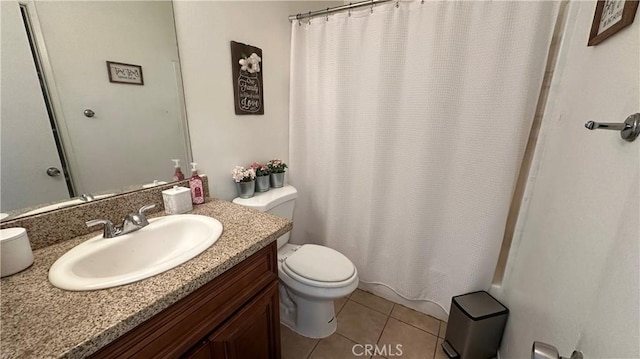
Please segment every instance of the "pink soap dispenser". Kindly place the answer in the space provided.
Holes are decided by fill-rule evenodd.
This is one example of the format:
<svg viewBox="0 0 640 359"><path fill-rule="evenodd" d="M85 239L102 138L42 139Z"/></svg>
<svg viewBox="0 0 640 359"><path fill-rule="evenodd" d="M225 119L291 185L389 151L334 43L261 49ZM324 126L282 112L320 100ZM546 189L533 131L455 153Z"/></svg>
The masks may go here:
<svg viewBox="0 0 640 359"><path fill-rule="evenodd" d="M180 160L178 159L172 159L172 160L175 164L175 172L173 177L173 181L180 181L185 179L185 177L181 170L179 163Z"/></svg>
<svg viewBox="0 0 640 359"><path fill-rule="evenodd" d="M200 204L204 203L204 199L203 182L200 176L198 175L196 167L198 163L192 162L192 175L189 179L189 185L191 190L192 202L194 204Z"/></svg>

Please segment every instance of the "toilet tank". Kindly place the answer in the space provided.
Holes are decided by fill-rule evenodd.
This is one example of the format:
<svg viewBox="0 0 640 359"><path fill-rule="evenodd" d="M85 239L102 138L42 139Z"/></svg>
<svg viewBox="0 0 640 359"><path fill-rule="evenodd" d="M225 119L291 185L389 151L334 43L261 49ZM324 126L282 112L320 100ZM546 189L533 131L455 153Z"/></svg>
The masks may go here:
<svg viewBox="0 0 640 359"><path fill-rule="evenodd" d="M292 220L295 203L295 199L297 198L297 190L292 186L288 185L280 188L271 188L269 191L260 193L256 192L253 198L240 198L238 197L233 200L233 203L256 209L262 212L265 212ZM278 249L289 241L290 232L278 238Z"/></svg>

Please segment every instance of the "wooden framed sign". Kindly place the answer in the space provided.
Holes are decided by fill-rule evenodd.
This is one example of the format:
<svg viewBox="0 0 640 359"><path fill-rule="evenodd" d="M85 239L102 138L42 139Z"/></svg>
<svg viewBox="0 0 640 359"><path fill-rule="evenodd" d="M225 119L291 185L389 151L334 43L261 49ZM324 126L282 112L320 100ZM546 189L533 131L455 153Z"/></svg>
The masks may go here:
<svg viewBox="0 0 640 359"><path fill-rule="evenodd" d="M113 83L118 83L138 85L144 85L142 70L142 66L109 61L106 61L108 72L109 77L109 81Z"/></svg>
<svg viewBox="0 0 640 359"><path fill-rule="evenodd" d="M588 42L588 46L593 46L598 44L611 36L625 27L633 23L638 5L638 0L598 0Z"/></svg>
<svg viewBox="0 0 640 359"><path fill-rule="evenodd" d="M245 44L232 41L230 43L231 49L232 69L235 109L235 115L264 115L264 110L263 88L262 73L262 49Z"/></svg>

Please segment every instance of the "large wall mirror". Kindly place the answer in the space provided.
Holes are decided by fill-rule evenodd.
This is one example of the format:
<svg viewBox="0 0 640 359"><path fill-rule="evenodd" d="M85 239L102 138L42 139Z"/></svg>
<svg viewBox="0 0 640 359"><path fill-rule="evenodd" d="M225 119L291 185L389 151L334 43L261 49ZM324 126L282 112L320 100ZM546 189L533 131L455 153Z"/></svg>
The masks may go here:
<svg viewBox="0 0 640 359"><path fill-rule="evenodd" d="M171 181L173 174L172 159L180 159L183 172L188 176L191 156L173 12L172 1L1 1L2 50L1 67L0 212L11 213L10 219L38 208L53 209L86 200L88 194L97 198L158 181ZM111 69L111 79L107 62L130 64Z"/></svg>

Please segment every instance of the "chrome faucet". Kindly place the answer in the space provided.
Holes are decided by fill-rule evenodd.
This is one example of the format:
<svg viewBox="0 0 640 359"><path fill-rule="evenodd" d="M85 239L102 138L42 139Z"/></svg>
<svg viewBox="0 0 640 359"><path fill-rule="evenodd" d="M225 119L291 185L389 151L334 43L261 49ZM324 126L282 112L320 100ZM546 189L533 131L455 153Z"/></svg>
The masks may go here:
<svg viewBox="0 0 640 359"><path fill-rule="evenodd" d="M140 208L137 213L132 213L127 215L124 220L122 227L122 234L129 233L140 229L148 225L149 223L146 217L145 212L151 209L155 208L155 204L149 204L151 205L146 205Z"/></svg>
<svg viewBox="0 0 640 359"><path fill-rule="evenodd" d="M155 204L150 204L142 207L136 212L127 215L124 219L122 226L118 227L114 225L111 221L104 219L98 219L87 221L86 226L90 227L101 224L104 225L103 236L105 238L112 238L136 231L148 225L149 223L146 217L145 212L151 209L155 208Z"/></svg>

